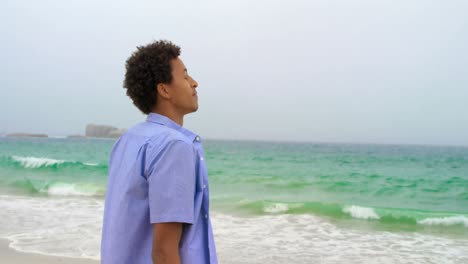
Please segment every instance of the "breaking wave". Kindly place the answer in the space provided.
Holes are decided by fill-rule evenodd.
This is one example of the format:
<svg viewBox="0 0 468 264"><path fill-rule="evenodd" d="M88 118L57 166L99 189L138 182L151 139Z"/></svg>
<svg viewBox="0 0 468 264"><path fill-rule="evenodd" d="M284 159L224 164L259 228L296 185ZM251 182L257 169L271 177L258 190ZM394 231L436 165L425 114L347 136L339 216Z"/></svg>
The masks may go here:
<svg viewBox="0 0 468 264"><path fill-rule="evenodd" d="M82 168L91 169L107 169L107 165L103 165L95 162L90 162L72 161L60 159L54 159L46 157L34 157L30 156L26 157L22 156L12 156L0 158L0 166L5 167L13 167L25 169L61 169L65 168L70 169L84 169Z"/></svg>
<svg viewBox="0 0 468 264"><path fill-rule="evenodd" d="M442 226L440 227L456 226L468 228L468 215L453 213L446 213L416 210L400 208L380 208L368 207L357 205L349 205L330 203L314 202L294 203L290 203L271 201L255 201L243 200L238 202L236 209L257 215L300 214L306 214L329 217L337 219L354 219L364 221L373 221L377 223L388 224L393 224L411 226Z"/></svg>

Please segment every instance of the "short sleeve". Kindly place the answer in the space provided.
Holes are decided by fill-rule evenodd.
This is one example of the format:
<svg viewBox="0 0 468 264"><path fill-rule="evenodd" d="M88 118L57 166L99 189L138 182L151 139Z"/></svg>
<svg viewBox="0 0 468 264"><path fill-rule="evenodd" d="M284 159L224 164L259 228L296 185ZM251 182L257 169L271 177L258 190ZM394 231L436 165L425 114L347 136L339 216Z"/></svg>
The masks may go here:
<svg viewBox="0 0 468 264"><path fill-rule="evenodd" d="M156 156L155 160L151 162L152 166L148 171L148 194L149 200L150 222L155 223L176 222L193 224L194 218L194 206L195 188L196 166L195 160L196 154L192 145L180 140L170 141Z"/></svg>

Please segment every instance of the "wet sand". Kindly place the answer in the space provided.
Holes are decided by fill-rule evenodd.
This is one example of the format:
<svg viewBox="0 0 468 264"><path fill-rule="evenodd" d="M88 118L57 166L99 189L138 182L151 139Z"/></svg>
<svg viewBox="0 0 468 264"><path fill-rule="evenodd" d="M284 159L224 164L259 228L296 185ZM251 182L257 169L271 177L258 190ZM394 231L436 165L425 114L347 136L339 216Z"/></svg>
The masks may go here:
<svg viewBox="0 0 468 264"><path fill-rule="evenodd" d="M39 254L31 253L26 253L17 251L9 247L10 241L4 239L0 239L0 249L1 263L8 264L24 264L28 263L39 264L98 264L99 262L98 260L84 259L53 256L48 256Z"/></svg>

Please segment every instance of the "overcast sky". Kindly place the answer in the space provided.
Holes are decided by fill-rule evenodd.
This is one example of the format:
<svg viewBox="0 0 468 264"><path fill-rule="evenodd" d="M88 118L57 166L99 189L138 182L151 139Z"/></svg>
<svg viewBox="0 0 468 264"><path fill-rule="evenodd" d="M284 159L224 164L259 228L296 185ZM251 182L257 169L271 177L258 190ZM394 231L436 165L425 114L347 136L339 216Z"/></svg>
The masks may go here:
<svg viewBox="0 0 468 264"><path fill-rule="evenodd" d="M182 58L191 74L199 83L199 112L186 116L184 126L206 138L330 142L392 143L468 145L468 0L434 1L428 0L398 1L370 0L254 1L240 0L158 1L74 0L32 1L3 1L0 5L0 73L0 133L31 132L53 135L83 134L87 123L110 124L124 129L146 118L132 104L122 87L125 61L137 46L159 39L168 39L182 47Z"/></svg>

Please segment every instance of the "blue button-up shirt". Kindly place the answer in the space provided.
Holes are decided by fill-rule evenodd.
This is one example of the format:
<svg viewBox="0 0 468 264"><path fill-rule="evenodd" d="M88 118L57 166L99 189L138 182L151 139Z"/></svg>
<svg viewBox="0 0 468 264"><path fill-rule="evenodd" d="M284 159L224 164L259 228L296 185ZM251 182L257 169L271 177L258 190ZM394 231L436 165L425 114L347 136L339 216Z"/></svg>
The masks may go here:
<svg viewBox="0 0 468 264"><path fill-rule="evenodd" d="M176 222L184 223L179 247L179 251L182 263L198 264L217 263L216 252L209 212L209 192L207 171L200 137L188 130L180 126L168 118L158 114L150 113L145 122L130 128L114 145L110 159L102 235L101 250L101 264L152 264L151 254L153 238L153 223Z"/></svg>

